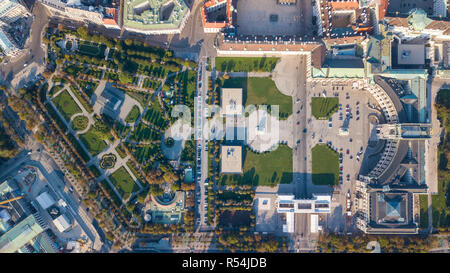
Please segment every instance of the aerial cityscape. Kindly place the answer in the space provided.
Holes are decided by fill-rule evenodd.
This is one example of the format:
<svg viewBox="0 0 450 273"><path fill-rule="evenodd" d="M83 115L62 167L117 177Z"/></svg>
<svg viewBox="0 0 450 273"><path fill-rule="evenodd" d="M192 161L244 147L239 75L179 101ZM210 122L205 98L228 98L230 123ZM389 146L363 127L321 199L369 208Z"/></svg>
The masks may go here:
<svg viewBox="0 0 450 273"><path fill-rule="evenodd" d="M450 3L446 0L0 0L0 253L390 253L450 253L450 219ZM214 267L216 262L188 260L183 267Z"/></svg>

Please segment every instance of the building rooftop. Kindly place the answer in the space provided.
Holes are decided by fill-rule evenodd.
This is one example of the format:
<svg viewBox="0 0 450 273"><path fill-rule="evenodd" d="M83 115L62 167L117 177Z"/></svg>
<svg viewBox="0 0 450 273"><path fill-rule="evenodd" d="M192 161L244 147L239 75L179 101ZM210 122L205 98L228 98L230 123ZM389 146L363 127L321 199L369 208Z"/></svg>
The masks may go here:
<svg viewBox="0 0 450 273"><path fill-rule="evenodd" d="M119 106L122 104L123 100L123 99L118 96L114 90L106 88L101 94L101 97L99 98L99 102L103 104L109 110L114 112L118 110Z"/></svg>
<svg viewBox="0 0 450 273"><path fill-rule="evenodd" d="M233 16L231 8L232 2L231 0L208 0L201 9L201 13L203 25L204 28L208 28L221 29L226 27L232 25L233 21Z"/></svg>
<svg viewBox="0 0 450 273"><path fill-rule="evenodd" d="M400 234L405 233L417 233L417 224L413 222L413 198L412 194L406 191L396 190L392 190L388 188L384 188L369 193L369 201L370 205L369 214L370 214L367 232L376 234L379 233L389 233L393 234L398 233Z"/></svg>
<svg viewBox="0 0 450 273"><path fill-rule="evenodd" d="M432 21L432 20L427 17L427 13L423 10L421 9L417 9L409 15L407 19L410 26L411 25L415 31L421 31L427 27Z"/></svg>
<svg viewBox="0 0 450 273"><path fill-rule="evenodd" d="M242 146L238 146L222 145L221 148L221 172L224 173L242 173Z"/></svg>
<svg viewBox="0 0 450 273"><path fill-rule="evenodd" d="M2 29L0 23L0 47L3 52L7 55L16 49L16 47L11 41L8 37L7 35Z"/></svg>
<svg viewBox="0 0 450 273"><path fill-rule="evenodd" d="M63 213L53 220L54 225L57 227L57 228L59 232L63 232L70 228L71 226L70 221Z"/></svg>
<svg viewBox="0 0 450 273"><path fill-rule="evenodd" d="M398 51L397 60L399 65L424 65L425 63L425 45L423 44L399 44L398 47Z"/></svg>
<svg viewBox="0 0 450 273"><path fill-rule="evenodd" d="M331 194L313 194L311 199L295 199L294 195L290 194L287 195L283 194L279 194L277 199L278 205L277 209L279 213L287 212L300 213L330 213L331 205Z"/></svg>
<svg viewBox="0 0 450 273"><path fill-rule="evenodd" d="M36 200L39 204L44 210L54 205L57 202L52 198L54 197L50 196L48 192L44 192L35 198L37 199Z"/></svg>
<svg viewBox="0 0 450 273"><path fill-rule="evenodd" d="M33 215L30 215L16 225L0 237L0 253L13 253L17 251L34 238L43 232L42 228L37 222Z"/></svg>
<svg viewBox="0 0 450 273"><path fill-rule="evenodd" d="M189 13L189 10L184 0L172 0L168 1L164 0L128 0L124 2L123 9L123 16L124 26L127 27L140 30L155 30L174 29L179 28L182 22Z"/></svg>
<svg viewBox="0 0 450 273"><path fill-rule="evenodd" d="M221 101L222 113L225 115L233 115L240 116L242 115L243 107L243 101L242 92L243 94L242 88L222 88L221 91Z"/></svg>
<svg viewBox="0 0 450 273"><path fill-rule="evenodd" d="M372 33L372 24L371 7L366 7L360 8L358 1L345 1L320 1L321 18L325 36L329 38L335 38L359 36L361 34ZM335 42L325 39L324 38L324 43L331 44Z"/></svg>
<svg viewBox="0 0 450 273"><path fill-rule="evenodd" d="M1 21L1 17L11 10L16 9L18 5L21 5L15 0L0 0L0 19Z"/></svg>
<svg viewBox="0 0 450 273"><path fill-rule="evenodd" d="M223 51L246 51L252 54L251 52L277 52L283 51L284 52L312 51L321 45L320 43L312 41L294 41L296 40L289 41L289 38L285 38L288 40L281 40L282 37L277 37L281 39L278 41L269 40L265 41L266 38L274 38L271 36L267 36L267 37L259 35L251 36L250 40L248 36L239 37L241 38L236 37L230 39L222 35L219 42L218 50Z"/></svg>

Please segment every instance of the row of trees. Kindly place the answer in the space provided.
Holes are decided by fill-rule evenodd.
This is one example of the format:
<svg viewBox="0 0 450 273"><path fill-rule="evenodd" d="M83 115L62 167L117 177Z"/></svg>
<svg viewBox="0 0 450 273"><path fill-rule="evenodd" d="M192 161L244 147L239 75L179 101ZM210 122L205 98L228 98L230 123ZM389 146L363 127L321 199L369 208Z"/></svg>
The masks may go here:
<svg viewBox="0 0 450 273"><path fill-rule="evenodd" d="M444 129L444 133L438 148L438 179L443 184L439 188L439 195L443 196L445 200L444 202L436 202L433 198L433 226L437 228L446 228L450 227L450 171L449 167L450 147L450 89L441 89L437 94L435 107L437 111L437 116L441 124ZM441 203L441 207L434 206Z"/></svg>
<svg viewBox="0 0 450 273"><path fill-rule="evenodd" d="M9 120L5 118L2 110L0 113L0 125L1 123L0 130L0 162L8 160L14 157L19 152L19 148L23 143L22 139L18 135L15 131L14 127L10 124ZM2 97L7 89L3 86L0 86L0 96ZM1 101L0 105L4 110L7 106Z"/></svg>
<svg viewBox="0 0 450 273"><path fill-rule="evenodd" d="M355 252L359 253L366 252L372 252L372 248L367 249L368 243L372 241L376 241L380 244L381 252L396 253L401 253L405 252L412 253L425 253L435 245L437 239L433 236L428 236L428 237L416 235L417 236L382 235L372 235L362 234L362 233L351 236L335 234L331 233L332 234L323 234L319 237L318 246L319 251L324 252Z"/></svg>
<svg viewBox="0 0 450 273"><path fill-rule="evenodd" d="M280 251L283 252L287 252L287 242L281 238L272 236L264 236L258 235L242 232L224 232L217 229L216 234L218 234L217 239L218 244L219 242L219 248L227 249L233 252L241 251L246 252L250 252L271 253Z"/></svg>

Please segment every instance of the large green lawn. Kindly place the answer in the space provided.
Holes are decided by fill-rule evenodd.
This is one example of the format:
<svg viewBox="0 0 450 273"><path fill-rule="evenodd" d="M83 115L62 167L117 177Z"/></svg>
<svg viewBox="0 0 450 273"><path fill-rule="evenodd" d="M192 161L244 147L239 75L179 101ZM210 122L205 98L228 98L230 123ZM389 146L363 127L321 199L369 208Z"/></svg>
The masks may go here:
<svg viewBox="0 0 450 273"><path fill-rule="evenodd" d="M428 195L419 195L420 207L420 228L427 228L429 223L428 222Z"/></svg>
<svg viewBox="0 0 450 273"><path fill-rule="evenodd" d="M317 119L328 119L332 114L338 110L339 99L336 97L331 98L319 97L313 97L312 100L312 115Z"/></svg>
<svg viewBox="0 0 450 273"><path fill-rule="evenodd" d="M252 105L258 106L263 104L270 105L278 105L281 119L287 118L292 112L292 97L282 94L277 88L274 81L272 79L268 78L251 77L247 78L233 78L228 79L223 82L222 87L227 88L243 88L243 103L245 106Z"/></svg>
<svg viewBox="0 0 450 273"><path fill-rule="evenodd" d="M127 115L125 119L125 122L130 123L135 123L138 118L140 114L140 111L138 106L134 105L130 111Z"/></svg>
<svg viewBox="0 0 450 273"><path fill-rule="evenodd" d="M315 185L337 185L339 176L339 158L338 153L334 151L326 145L322 144L318 144L312 148L312 180Z"/></svg>
<svg viewBox="0 0 450 273"><path fill-rule="evenodd" d="M126 169L122 166L109 176L110 181L121 195L123 199L127 199L131 194L139 189L138 185L135 182L131 176Z"/></svg>
<svg viewBox="0 0 450 273"><path fill-rule="evenodd" d="M100 134L94 126L92 126L86 133L79 136L80 139L91 154L93 156L97 155L107 147L107 143L101 138L99 136Z"/></svg>
<svg viewBox="0 0 450 273"><path fill-rule="evenodd" d="M445 130L445 132L441 138L441 142L438 148L438 152L437 156L438 160L438 194L432 195L432 203L433 227L438 228L450 227L450 198L449 200L450 192L450 164L449 160L450 156L449 136L450 128L450 90L446 89L441 89L438 93L436 100L435 107L437 111L437 116L441 123L441 125Z"/></svg>
<svg viewBox="0 0 450 273"><path fill-rule="evenodd" d="M275 186L278 184L287 184L292 182L292 168L293 164L292 157L292 149L285 145L280 145L277 149L268 153L257 154L248 149L243 150L244 163L243 170L243 174L231 174L221 175L219 183L222 185L241 185L264 186Z"/></svg>
<svg viewBox="0 0 450 273"><path fill-rule="evenodd" d="M79 47L78 49L79 53L90 56L99 57L104 57L105 46L103 45L99 45L95 43L91 42L84 41L80 41L79 43Z"/></svg>
<svg viewBox="0 0 450 273"><path fill-rule="evenodd" d="M279 58L271 57L215 57L215 66L217 71L238 72L259 72L257 71L265 72L269 72L274 69Z"/></svg>
<svg viewBox="0 0 450 273"><path fill-rule="evenodd" d="M447 199L450 195L450 173L448 169L444 170L438 168L438 194L432 195L432 200L433 222L433 227L437 228L440 227L450 227L450 203ZM440 155L438 158L438 166L442 161L443 159ZM439 155L443 152L439 151ZM447 166L449 165L447 161Z"/></svg>
<svg viewBox="0 0 450 273"><path fill-rule="evenodd" d="M63 116L66 121L69 122L71 117L75 114L80 113L82 113L82 111L78 105L76 103L67 90L64 90L57 96L53 99L53 102L58 110Z"/></svg>

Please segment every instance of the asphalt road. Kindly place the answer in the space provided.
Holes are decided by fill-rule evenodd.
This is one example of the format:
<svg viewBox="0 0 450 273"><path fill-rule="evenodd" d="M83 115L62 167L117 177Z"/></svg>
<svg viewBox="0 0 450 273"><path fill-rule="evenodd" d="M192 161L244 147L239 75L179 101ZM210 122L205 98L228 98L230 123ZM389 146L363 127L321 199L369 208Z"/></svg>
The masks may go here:
<svg viewBox="0 0 450 273"><path fill-rule="evenodd" d="M195 126L197 132L196 136L197 154L197 159L200 155L200 171L201 169L200 181L197 180L198 188L200 195L200 204L198 204L198 211L200 222L200 230L208 229L206 222L207 222L207 210L205 206L207 207L207 197L205 181L208 177L208 153L206 150L206 139L203 133L203 128L207 123L205 116L205 107L207 107L205 101L207 93L208 81L209 74L206 70L206 57L200 57L199 64L199 71L201 71L201 78L199 73L197 77L197 95L196 100L197 100L194 126ZM199 156L198 152L199 147L201 151Z"/></svg>
<svg viewBox="0 0 450 273"><path fill-rule="evenodd" d="M307 58L304 54L299 57L299 62L296 67L298 77L296 91L293 97L293 105L294 125L293 132L294 136L293 165L294 192L298 198L310 198L307 186L309 176L307 167L308 157L307 143L306 139L310 136L308 131L304 132L307 127L307 110L310 106L307 100L308 85L306 81L307 67L306 68ZM294 237L296 248L301 250L309 247L310 226L309 219L309 214L303 214L297 213L294 218L295 224Z"/></svg>
<svg viewBox="0 0 450 273"><path fill-rule="evenodd" d="M297 78L297 83L296 92L293 97L293 101L294 129L293 127L294 141L295 145L293 151L293 175L296 197L303 198L308 197L307 186L307 160L304 158L307 157L306 135L303 130L307 127L307 109L310 105L307 102L306 67L306 56L303 55L299 57L300 61L296 67L298 77Z"/></svg>

